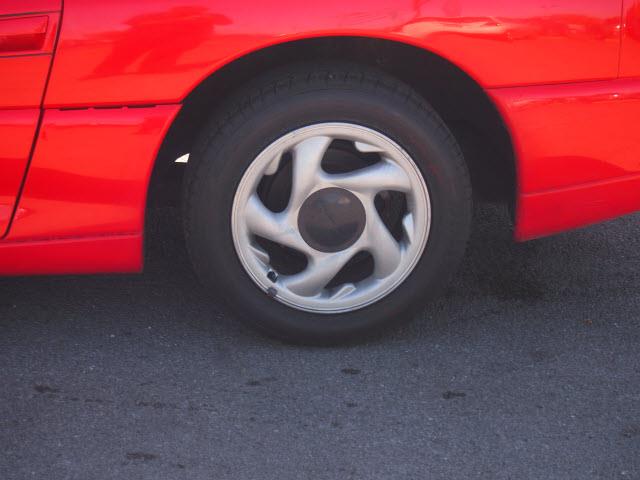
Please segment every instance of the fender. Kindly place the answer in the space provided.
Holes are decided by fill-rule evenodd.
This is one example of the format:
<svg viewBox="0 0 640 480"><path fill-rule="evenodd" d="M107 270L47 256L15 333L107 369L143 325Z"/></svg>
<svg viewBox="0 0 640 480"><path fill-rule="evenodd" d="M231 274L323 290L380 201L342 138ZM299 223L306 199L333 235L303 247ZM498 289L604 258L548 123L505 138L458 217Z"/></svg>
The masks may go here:
<svg viewBox="0 0 640 480"><path fill-rule="evenodd" d="M275 44L322 36L362 36L387 39L414 45L442 56L466 72L484 88L615 78L618 66L620 1L605 0L541 2L537 1L499 2L492 0L423 1L409 0L327 0L316 6L295 0L256 2L228 0L173 0L153 2L65 0L64 20L45 102L45 108L83 106L179 103L205 78L234 59Z"/></svg>

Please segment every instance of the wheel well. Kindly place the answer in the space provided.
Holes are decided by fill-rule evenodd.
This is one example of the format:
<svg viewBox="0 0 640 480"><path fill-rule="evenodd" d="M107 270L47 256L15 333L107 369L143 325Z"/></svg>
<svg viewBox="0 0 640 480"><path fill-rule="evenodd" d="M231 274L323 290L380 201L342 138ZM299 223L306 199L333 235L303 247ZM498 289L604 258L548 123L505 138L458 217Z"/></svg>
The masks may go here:
<svg viewBox="0 0 640 480"><path fill-rule="evenodd" d="M378 68L409 84L430 103L441 116L460 144L470 171L474 193L482 199L512 204L515 196L515 166L511 140L500 115L482 88L462 70L441 57L417 47L388 40L354 37L331 37L295 41L266 48L237 59L214 73L197 86L185 99L183 107L168 133L158 155L150 184L149 201L154 204L179 204L184 164L174 162L177 158L189 152L198 132L198 127L204 123L214 109L233 91L265 71L282 65L315 59L348 61Z"/></svg>

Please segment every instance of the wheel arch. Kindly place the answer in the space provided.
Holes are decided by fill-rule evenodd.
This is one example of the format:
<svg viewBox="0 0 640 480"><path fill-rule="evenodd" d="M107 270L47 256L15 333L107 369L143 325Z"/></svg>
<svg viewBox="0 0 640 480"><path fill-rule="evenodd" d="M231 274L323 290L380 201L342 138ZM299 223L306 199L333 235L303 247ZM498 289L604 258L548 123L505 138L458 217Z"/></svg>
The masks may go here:
<svg viewBox="0 0 640 480"><path fill-rule="evenodd" d="M174 121L160 148L150 182L149 201L153 203L177 203L180 197L181 177L184 165L175 163L175 159L189 152L199 127L231 93L264 72L288 64L316 60L337 60L353 62L381 69L410 85L432 105L452 131L462 148L471 173L474 192L484 198L514 205L516 192L516 168L513 144L503 118L490 97L472 75L439 54L404 39L364 36L314 36L296 39L287 39L236 55L203 78L183 97L183 108Z"/></svg>

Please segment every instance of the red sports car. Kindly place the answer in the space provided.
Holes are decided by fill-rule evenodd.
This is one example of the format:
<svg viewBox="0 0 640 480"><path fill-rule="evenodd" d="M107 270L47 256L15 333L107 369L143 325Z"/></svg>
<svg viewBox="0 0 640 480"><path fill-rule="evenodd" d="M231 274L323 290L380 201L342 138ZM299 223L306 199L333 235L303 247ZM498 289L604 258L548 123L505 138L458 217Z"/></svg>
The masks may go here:
<svg viewBox="0 0 640 480"><path fill-rule="evenodd" d="M294 342L329 343L354 338L401 320L442 289L461 258L469 235L474 197L512 205L515 240L522 241L626 214L640 208L640 0L348 0L326 0L319 5L297 0L1 0L0 5L0 275L136 272L142 269L146 209L159 199L182 205L185 239L193 264L207 288L234 307L241 317L268 333Z"/></svg>

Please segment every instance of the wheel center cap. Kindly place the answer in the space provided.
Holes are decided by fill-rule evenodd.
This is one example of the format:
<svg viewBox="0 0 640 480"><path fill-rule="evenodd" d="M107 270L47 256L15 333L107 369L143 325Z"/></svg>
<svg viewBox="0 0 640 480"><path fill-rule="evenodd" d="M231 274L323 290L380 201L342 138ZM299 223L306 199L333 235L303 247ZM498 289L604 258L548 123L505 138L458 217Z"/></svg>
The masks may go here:
<svg viewBox="0 0 640 480"><path fill-rule="evenodd" d="M316 191L305 200L298 214L298 227L302 237L312 248L324 252L337 252L345 249L354 244L363 232L366 221L365 209L359 199L352 192L340 188L332 187Z"/></svg>

